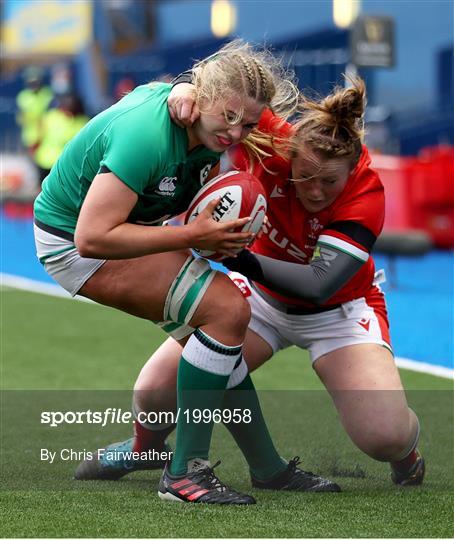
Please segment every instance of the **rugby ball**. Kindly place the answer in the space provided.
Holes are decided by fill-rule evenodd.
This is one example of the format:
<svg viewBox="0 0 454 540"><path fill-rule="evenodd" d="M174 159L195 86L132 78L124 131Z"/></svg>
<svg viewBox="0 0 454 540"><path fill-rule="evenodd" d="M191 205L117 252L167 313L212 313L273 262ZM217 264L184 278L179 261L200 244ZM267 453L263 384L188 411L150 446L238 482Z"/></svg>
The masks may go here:
<svg viewBox="0 0 454 540"><path fill-rule="evenodd" d="M212 199L221 198L212 215L213 219L219 222L223 222L250 216L252 220L235 231L250 231L255 234L260 231L266 214L267 207L265 193L262 185L258 179L250 173L242 171L231 171L219 175L204 185L191 202L188 208L185 219L186 224L192 222L208 204ZM200 256L218 261L226 257L214 251L193 249Z"/></svg>

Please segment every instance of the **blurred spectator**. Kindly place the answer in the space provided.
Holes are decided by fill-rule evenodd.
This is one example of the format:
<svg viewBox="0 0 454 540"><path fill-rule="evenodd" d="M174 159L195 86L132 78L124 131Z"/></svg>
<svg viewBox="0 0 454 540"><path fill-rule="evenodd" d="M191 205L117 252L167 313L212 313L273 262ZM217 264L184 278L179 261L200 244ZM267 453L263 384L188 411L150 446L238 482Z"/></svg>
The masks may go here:
<svg viewBox="0 0 454 540"><path fill-rule="evenodd" d="M51 109L44 114L41 125L40 139L34 157L35 162L39 170L40 178L40 184L48 174L62 152L64 147L69 140L73 138L88 121L90 119L86 116L82 100L75 94L74 93L59 96L57 107Z"/></svg>
<svg viewBox="0 0 454 540"><path fill-rule="evenodd" d="M21 129L21 138L24 146L32 156L39 141L40 126L44 113L46 112L53 98L52 90L48 87L43 85L43 78L44 74L41 68L34 66L30 66L25 69L23 75L26 87L18 94L16 100L18 111L16 116L16 120Z"/></svg>
<svg viewBox="0 0 454 540"><path fill-rule="evenodd" d="M53 92L55 96L59 96L71 93L73 86L72 75L70 67L66 62L60 62L51 67L51 77L50 84Z"/></svg>

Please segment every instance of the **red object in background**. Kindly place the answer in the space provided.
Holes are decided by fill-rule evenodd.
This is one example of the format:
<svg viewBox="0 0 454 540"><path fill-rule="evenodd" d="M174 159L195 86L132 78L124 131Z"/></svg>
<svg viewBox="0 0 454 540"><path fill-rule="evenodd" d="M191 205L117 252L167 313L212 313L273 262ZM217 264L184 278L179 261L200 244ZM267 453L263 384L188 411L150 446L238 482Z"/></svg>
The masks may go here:
<svg viewBox="0 0 454 540"><path fill-rule="evenodd" d="M412 224L412 211L408 196L408 178L406 174L405 158L395 156L379 155L371 155L372 161L372 168L378 172L381 180L385 188L385 215L384 230L395 231L403 231L415 228Z"/></svg>
<svg viewBox="0 0 454 540"><path fill-rule="evenodd" d="M425 230L431 238L435 246L442 248L454 248L454 147L446 146L424 149L418 157L412 158L405 158L389 156L373 156L372 165L379 173L385 187L386 203L385 231L403 231L411 229Z"/></svg>
<svg viewBox="0 0 454 540"><path fill-rule="evenodd" d="M28 220L33 217L33 202L23 202L10 201L3 203L3 212L5 216L11 219L21 219Z"/></svg>
<svg viewBox="0 0 454 540"><path fill-rule="evenodd" d="M413 161L411 170L412 180L411 184L413 200L417 204L425 207L436 206L454 206L454 148L450 147L439 147L437 148L427 148Z"/></svg>
<svg viewBox="0 0 454 540"><path fill-rule="evenodd" d="M114 96L113 96L115 101L119 101L123 97L134 89L136 85L135 81L131 78L125 77L118 81L114 88L113 92Z"/></svg>
<svg viewBox="0 0 454 540"><path fill-rule="evenodd" d="M426 148L412 163L408 172L411 197L415 212L414 218L429 234L437 247L446 248L454 247L454 148L450 147Z"/></svg>

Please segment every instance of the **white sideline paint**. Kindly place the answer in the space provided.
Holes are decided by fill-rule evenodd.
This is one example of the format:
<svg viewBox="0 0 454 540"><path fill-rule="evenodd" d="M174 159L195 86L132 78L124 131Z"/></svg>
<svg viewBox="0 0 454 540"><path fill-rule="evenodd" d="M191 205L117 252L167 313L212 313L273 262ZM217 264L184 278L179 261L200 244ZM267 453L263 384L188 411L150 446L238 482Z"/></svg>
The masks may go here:
<svg viewBox="0 0 454 540"><path fill-rule="evenodd" d="M94 304L94 302L84 297L79 296L73 297L58 285L44 283L42 282L8 274L0 273L0 286L23 290L74 300L86 302ZM425 373L440 377L454 380L454 369L413 360L405 358L395 357L396 364L400 368L407 369L412 371Z"/></svg>
<svg viewBox="0 0 454 540"><path fill-rule="evenodd" d="M6 287L23 290L36 293L46 294L51 296L60 297L73 300L81 301L94 304L95 302L87 298L81 296L73 297L59 285L55 284L47 283L9 274L0 273L0 288Z"/></svg>
<svg viewBox="0 0 454 540"><path fill-rule="evenodd" d="M454 380L454 369L422 362L400 357L395 358L396 363L399 368L407 369L413 371L425 373L445 378Z"/></svg>

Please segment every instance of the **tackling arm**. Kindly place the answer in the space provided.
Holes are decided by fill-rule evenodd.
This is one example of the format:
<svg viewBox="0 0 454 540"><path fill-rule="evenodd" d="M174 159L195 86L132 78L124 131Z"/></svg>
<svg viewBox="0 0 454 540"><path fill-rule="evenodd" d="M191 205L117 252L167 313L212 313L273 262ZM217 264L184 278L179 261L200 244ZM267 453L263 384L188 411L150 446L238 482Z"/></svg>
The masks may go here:
<svg viewBox="0 0 454 540"><path fill-rule="evenodd" d="M322 305L350 280L365 262L333 247L317 244L312 261L306 265L278 260L244 250L235 258L225 259L223 262L227 268L241 273L251 280L262 284L279 293L297 298L301 298L312 302L318 305Z"/></svg>

